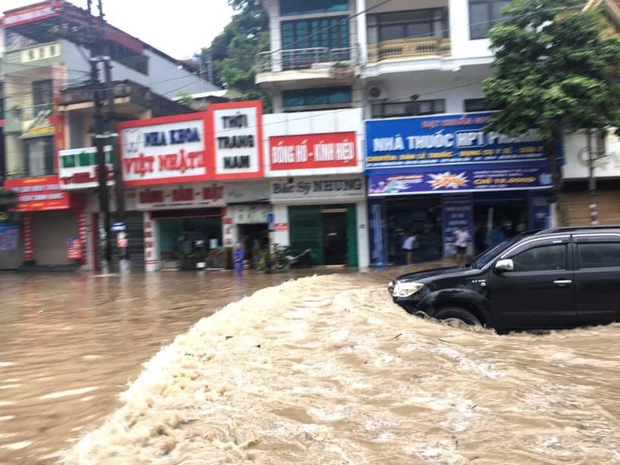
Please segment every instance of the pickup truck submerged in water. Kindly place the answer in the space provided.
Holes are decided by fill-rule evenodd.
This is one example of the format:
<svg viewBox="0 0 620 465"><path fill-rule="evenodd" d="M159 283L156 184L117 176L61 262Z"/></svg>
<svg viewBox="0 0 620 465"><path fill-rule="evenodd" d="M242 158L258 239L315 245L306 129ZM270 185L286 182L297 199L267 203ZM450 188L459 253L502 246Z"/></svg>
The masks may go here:
<svg viewBox="0 0 620 465"><path fill-rule="evenodd" d="M559 228L528 232L507 240L495 247L484 252L466 267L443 268L405 274L391 281L388 288L393 300L411 314L422 314L444 321L486 326L501 332L514 330L557 329L605 324L620 321L620 225L589 227Z"/></svg>

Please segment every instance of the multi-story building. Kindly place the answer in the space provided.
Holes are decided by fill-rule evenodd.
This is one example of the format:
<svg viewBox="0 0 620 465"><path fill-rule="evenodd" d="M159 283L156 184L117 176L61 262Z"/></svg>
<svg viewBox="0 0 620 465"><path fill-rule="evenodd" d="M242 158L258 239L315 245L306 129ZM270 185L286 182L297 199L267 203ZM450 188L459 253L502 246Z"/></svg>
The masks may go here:
<svg viewBox="0 0 620 465"><path fill-rule="evenodd" d="M4 30L1 23L0 25L0 179L1 179L5 170L5 156L3 131L4 125L4 110L5 106L4 101L4 90L2 62L2 58L4 54L5 49L4 42ZM1 181L0 182L0 188L1 186Z"/></svg>
<svg viewBox="0 0 620 465"><path fill-rule="evenodd" d="M563 142L564 162L562 168L564 205L569 225L581 225L590 223L593 218L592 213L597 217L600 224L620 224L620 202L618 202L620 187L620 141L612 130L600 132L591 131L589 144L587 130L566 132ZM609 21L609 27L604 33L619 35L620 31L620 4L615 0L590 0L584 8L585 11L598 6ZM589 186L591 177L595 178L596 196L595 202L590 198Z"/></svg>
<svg viewBox="0 0 620 465"><path fill-rule="evenodd" d="M86 210L95 188L91 184L65 186L67 177L59 178L59 171L70 167L61 164L59 152L69 149L87 149L93 145L94 132L90 55L94 52L88 12L62 0L48 0L4 13L3 21L6 50L2 62L4 81L5 120L3 141L6 148L5 187L20 191L20 199L17 208L22 217L20 254L0 267L6 268L17 267L23 263L45 266L58 266L73 263L67 252L67 243L73 238L82 238L87 232ZM192 110L173 100L185 93L214 92L220 90L177 60L107 23L102 24L97 44L112 63L112 86L115 99L115 120L122 121L184 113ZM103 64L99 78L104 79ZM93 166L79 166L87 171ZM106 126L103 132L108 132L113 128ZM88 156L78 161L86 163Z"/></svg>
<svg viewBox="0 0 620 465"><path fill-rule="evenodd" d="M481 84L492 72L493 55L487 35L491 27L502 20L502 9L511 2L504 0L427 0L414 2L403 0L263 0L270 18L271 50L257 56L258 75L255 81L272 96L276 111L300 113L294 118L303 119L305 111L359 108L364 119L365 171L368 187L372 262L378 264L399 262L403 257L401 246L407 230L417 230L421 240L421 259L437 259L451 252L454 228L465 225L476 238L471 248L472 253L486 246L486 230L495 225L503 228L505 234L515 234L519 229L547 224L551 215L547 196L550 180L549 169L535 130L515 141L498 134L483 134L482 129L489 117Z"/></svg>

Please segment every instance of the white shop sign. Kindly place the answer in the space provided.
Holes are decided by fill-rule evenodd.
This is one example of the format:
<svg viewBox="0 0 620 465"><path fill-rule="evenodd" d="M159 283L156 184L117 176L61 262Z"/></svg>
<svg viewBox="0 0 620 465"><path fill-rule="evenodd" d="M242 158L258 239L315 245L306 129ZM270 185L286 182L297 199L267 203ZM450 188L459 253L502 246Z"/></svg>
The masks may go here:
<svg viewBox="0 0 620 465"><path fill-rule="evenodd" d="M587 138L583 132L566 134L563 140L565 163L562 169L564 179L587 179L589 176L589 158ZM596 160L594 173L597 178L613 178L620 177L620 139L615 134L608 134L606 140L604 156ZM593 135L592 140L593 149L596 150L596 141Z"/></svg>
<svg viewBox="0 0 620 465"><path fill-rule="evenodd" d="M204 179L208 172L204 132L204 118L202 115L190 120L169 122L136 127L129 127L121 130L121 146L123 174L124 181L129 185L142 185L150 183L178 182Z"/></svg>
<svg viewBox="0 0 620 465"><path fill-rule="evenodd" d="M60 189L65 190L90 189L95 188L99 186L97 152L96 147L86 147L84 148L63 150L59 151L59 181ZM114 186L113 176L112 153L112 147L106 145L104 152L107 161L108 179L107 186Z"/></svg>
<svg viewBox="0 0 620 465"><path fill-rule="evenodd" d="M271 211L270 205L238 205L231 207L233 222L236 224L264 224L268 223L268 216Z"/></svg>
<svg viewBox="0 0 620 465"><path fill-rule="evenodd" d="M268 200L270 196L270 185L268 182L256 183L245 183L235 183L227 184L225 190L225 199L228 204L260 202Z"/></svg>
<svg viewBox="0 0 620 465"><path fill-rule="evenodd" d="M137 203L138 210L151 210L181 208L199 208L222 207L226 205L224 198L224 187L219 184L208 183L210 184L174 186L157 186L146 189L142 189L138 190L136 195Z"/></svg>
<svg viewBox="0 0 620 465"><path fill-rule="evenodd" d="M275 203L280 202L314 200L331 200L336 202L340 200L360 200L365 198L365 180L363 176L331 176L333 177L297 178L293 178L291 182L287 179L271 182L271 191L270 200Z"/></svg>
<svg viewBox="0 0 620 465"><path fill-rule="evenodd" d="M261 142L259 138L259 110L255 107L245 108L217 109L213 110L213 117L215 137L215 175L231 175L260 173L259 149Z"/></svg>

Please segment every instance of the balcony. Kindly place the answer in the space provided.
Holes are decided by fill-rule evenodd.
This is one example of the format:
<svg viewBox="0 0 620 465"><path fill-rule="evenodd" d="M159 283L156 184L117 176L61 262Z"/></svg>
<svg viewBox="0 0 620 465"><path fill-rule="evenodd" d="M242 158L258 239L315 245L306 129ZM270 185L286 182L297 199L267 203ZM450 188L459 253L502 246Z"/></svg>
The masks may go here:
<svg viewBox="0 0 620 465"><path fill-rule="evenodd" d="M423 38L415 38L411 39L400 39L385 41L375 45L368 46L368 64L380 62L385 60L404 59L434 57L447 57L451 56L451 43L450 39Z"/></svg>
<svg viewBox="0 0 620 465"><path fill-rule="evenodd" d="M146 110L151 110L153 117L187 113L192 111L192 109L173 101L153 92L149 88L130 80L114 81L113 86L115 106L117 116L136 115ZM59 113L81 110L91 110L93 106L93 92L89 85L84 85L61 90L60 96ZM107 101L104 101L104 106L107 106Z"/></svg>
<svg viewBox="0 0 620 465"><path fill-rule="evenodd" d="M257 55L257 72L256 83L261 84L278 81L296 81L330 79L351 80L359 74L359 64L357 51L354 47L342 48L315 47L311 48L284 50L273 52L263 52Z"/></svg>
<svg viewBox="0 0 620 465"><path fill-rule="evenodd" d="M18 73L22 74L35 75L41 72L36 68L44 68L62 60L62 46L60 41L57 41L49 43L32 45L26 48L7 51L4 58L4 74Z"/></svg>
<svg viewBox="0 0 620 465"><path fill-rule="evenodd" d="M54 126L50 121L50 117L53 111L53 104L45 104L29 106L25 108L15 107L6 111L5 130L6 134L19 134L25 137L47 136L54 134Z"/></svg>

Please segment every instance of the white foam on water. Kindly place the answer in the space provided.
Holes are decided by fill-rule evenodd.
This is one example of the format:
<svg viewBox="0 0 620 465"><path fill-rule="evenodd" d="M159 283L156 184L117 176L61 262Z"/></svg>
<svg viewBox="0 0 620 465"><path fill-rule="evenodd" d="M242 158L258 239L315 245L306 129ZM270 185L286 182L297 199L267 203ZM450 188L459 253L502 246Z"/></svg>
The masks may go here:
<svg viewBox="0 0 620 465"><path fill-rule="evenodd" d="M21 387L21 384L17 383L16 384L12 384L0 385L0 390L11 389L13 389Z"/></svg>
<svg viewBox="0 0 620 465"><path fill-rule="evenodd" d="M617 345L617 328L597 329L592 342L582 333L552 333L544 337L528 335L498 336L490 331L464 331L429 320L415 319L393 304L385 289L365 285L359 276L305 278L260 291L207 317L163 348L145 365L142 373L120 397L123 405L102 425L93 431L84 419L85 435L69 446L60 463L66 465L162 463L264 465L293 463L303 465L410 463L436 465L467 465L474 462L501 464L528 462L614 464L620 457L620 422L613 409L617 383L620 352L602 349ZM557 368L569 356L544 357L555 350L593 361L579 374ZM83 389L51 394L56 397L83 394ZM83 403L95 396L80 396Z"/></svg>
<svg viewBox="0 0 620 465"><path fill-rule="evenodd" d="M13 451L16 451L24 449L30 446L33 443L30 441L24 441L15 443L10 444L2 445L0 447L6 449Z"/></svg>
<svg viewBox="0 0 620 465"><path fill-rule="evenodd" d="M82 395L99 389L99 387L87 387L75 389L56 392L44 395L39 397L40 399L45 400L62 398L66 397Z"/></svg>
<svg viewBox="0 0 620 465"><path fill-rule="evenodd" d="M11 366L15 365L14 364L13 362L0 362L0 368L5 368Z"/></svg>
<svg viewBox="0 0 620 465"><path fill-rule="evenodd" d="M15 416L13 415L7 415L5 416L0 416L0 421L9 421L15 418Z"/></svg>

